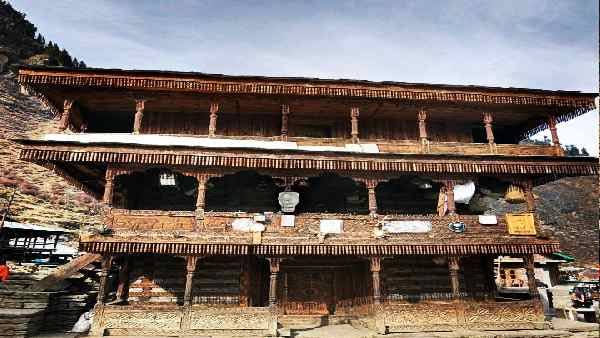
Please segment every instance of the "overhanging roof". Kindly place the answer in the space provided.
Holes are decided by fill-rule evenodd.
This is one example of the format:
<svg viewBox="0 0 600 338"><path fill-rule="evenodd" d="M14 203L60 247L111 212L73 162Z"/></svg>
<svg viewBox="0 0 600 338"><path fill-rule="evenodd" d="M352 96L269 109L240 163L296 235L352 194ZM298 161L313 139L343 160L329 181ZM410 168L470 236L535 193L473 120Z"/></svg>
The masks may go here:
<svg viewBox="0 0 600 338"><path fill-rule="evenodd" d="M522 135L527 136L546 128L547 115L554 115L559 122L566 121L593 109L596 93L584 93L573 91L556 91L535 89L395 82L377 82L357 80L290 77L238 76L190 72L178 72L110 69L72 69L26 66L19 69L19 82L42 96L52 106L61 108L64 98L78 98L84 111L99 113L103 110L134 112L133 98L143 96L151 100L146 109L202 112L208 109L208 102L216 97L235 96L237 100L224 104L223 113L240 108L249 112L279 112L278 106L284 101L303 102L292 108L303 114L348 114L349 104L360 106L362 116L399 116L403 114L414 119L414 110L427 109L433 119L446 119L450 121L480 121L482 111L493 111L497 124L517 127Z"/></svg>

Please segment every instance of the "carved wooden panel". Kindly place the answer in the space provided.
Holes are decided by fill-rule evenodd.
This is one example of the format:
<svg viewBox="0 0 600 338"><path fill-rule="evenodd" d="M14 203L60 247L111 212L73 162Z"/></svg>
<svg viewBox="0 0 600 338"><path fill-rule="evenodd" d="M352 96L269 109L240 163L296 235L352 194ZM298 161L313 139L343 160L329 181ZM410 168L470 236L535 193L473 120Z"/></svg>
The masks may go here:
<svg viewBox="0 0 600 338"><path fill-rule="evenodd" d="M193 307L191 315L191 321L190 328L196 330L198 329L203 330L271 330L276 324L276 316L269 308L259 307L247 307L239 308L235 307L229 308Z"/></svg>
<svg viewBox="0 0 600 338"><path fill-rule="evenodd" d="M334 288L333 281L334 283L333 271L288 271L288 285L287 297L289 304L286 308L286 313L293 314L329 314L329 308L334 300Z"/></svg>
<svg viewBox="0 0 600 338"><path fill-rule="evenodd" d="M117 229L142 230L190 230L194 229L196 222L195 217L188 212L168 212L121 211L113 211L108 218L108 224Z"/></svg>
<svg viewBox="0 0 600 338"><path fill-rule="evenodd" d="M181 318L182 318L181 312L175 310L171 311L162 311L158 309L151 309L140 311L131 310L123 311L122 310L114 311L106 309L104 313L104 324L106 329L138 329L151 328L155 330L178 330L180 327Z"/></svg>
<svg viewBox="0 0 600 338"><path fill-rule="evenodd" d="M542 320L544 317L540 318L541 313L538 306L537 308L533 302L517 302L495 303L488 302L490 303L465 303L465 320L467 324L474 323L493 323L498 322L502 323L509 322L533 322Z"/></svg>

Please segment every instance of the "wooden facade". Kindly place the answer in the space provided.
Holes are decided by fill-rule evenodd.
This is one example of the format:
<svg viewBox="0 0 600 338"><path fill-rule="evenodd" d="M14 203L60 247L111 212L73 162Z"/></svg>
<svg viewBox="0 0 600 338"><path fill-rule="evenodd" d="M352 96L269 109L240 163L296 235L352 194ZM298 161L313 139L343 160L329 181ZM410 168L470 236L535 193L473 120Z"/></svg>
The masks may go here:
<svg viewBox="0 0 600 338"><path fill-rule="evenodd" d="M476 211L469 212L454 200L455 187L472 181L478 187L492 182L524 192L520 212L528 215L535 212L532 187L561 177L598 174L597 158L564 158L556 131L549 146L519 144L522 138L593 109L594 94L524 89L292 78L239 77L196 73L107 70L70 70L32 67L20 69L19 78L24 89L41 97L57 113L59 133L39 139L16 140L21 146L20 159L44 165L106 203L105 223L108 231L82 236L79 249L103 255L103 275L118 269L118 284L110 286L103 277L93 330L96 335L157 334L267 336L276 335L277 324L290 316L336 316L362 319L381 333L464 328L495 329L533 328L543 318L533 281L528 300L500 301L493 280L493 259L499 255L522 256L527 263L534 254L557 252L559 244L542 233L535 217L532 225L535 235L513 235L504 215L495 215L496 224L483 224ZM290 210L282 208L281 194L296 193L299 199ZM532 264L525 264L528 278L534 278Z"/></svg>

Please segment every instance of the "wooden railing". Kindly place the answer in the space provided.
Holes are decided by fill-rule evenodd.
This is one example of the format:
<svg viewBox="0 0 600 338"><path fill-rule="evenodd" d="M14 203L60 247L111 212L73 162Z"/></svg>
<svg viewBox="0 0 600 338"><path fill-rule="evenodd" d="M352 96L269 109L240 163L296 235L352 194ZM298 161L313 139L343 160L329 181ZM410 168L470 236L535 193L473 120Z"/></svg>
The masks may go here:
<svg viewBox="0 0 600 338"><path fill-rule="evenodd" d="M231 227L234 220L242 218L253 219L254 213L228 212L205 212L203 220L197 220L194 212L182 211L135 210L111 209L106 218L106 224L117 231L129 230L134 231L196 231L204 233L224 234L233 232ZM371 236L373 228L384 220L415 220L430 221L432 225L432 232L440 231L447 232L447 226L448 222L456 219L448 216L428 215L380 215L376 218L366 215L319 213L307 213L296 215L294 227L281 227L281 216L277 213L273 213L265 223L265 234L273 233L288 234L319 234L320 221L324 219L338 219L343 221L342 233L336 236ZM497 215L498 225L483 226L479 223L477 215L459 215L458 219L468 225L464 234L506 234L506 221L502 215Z"/></svg>

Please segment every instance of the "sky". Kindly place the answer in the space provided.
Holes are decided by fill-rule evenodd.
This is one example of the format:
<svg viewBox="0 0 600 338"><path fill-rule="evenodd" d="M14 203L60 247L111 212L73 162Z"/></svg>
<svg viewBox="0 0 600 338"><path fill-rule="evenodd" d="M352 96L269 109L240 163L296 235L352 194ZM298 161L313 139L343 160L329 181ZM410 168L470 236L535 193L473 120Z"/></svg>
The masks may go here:
<svg viewBox="0 0 600 338"><path fill-rule="evenodd" d="M55 42L91 67L107 68L194 71L240 75L295 76L415 82L484 85L598 92L598 0L436 0L292 1L274 0L270 1L114 0L83 1L79 0L8 0L14 7L25 14L46 38ZM560 143L584 146L593 156L598 156L598 109L570 121L558 125Z"/></svg>

